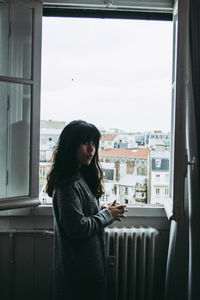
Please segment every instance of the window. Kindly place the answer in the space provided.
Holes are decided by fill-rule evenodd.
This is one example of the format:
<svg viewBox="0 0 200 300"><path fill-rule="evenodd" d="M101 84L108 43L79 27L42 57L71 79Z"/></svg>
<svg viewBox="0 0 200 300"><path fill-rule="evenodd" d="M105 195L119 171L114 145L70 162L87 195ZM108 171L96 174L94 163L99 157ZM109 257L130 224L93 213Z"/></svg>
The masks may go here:
<svg viewBox="0 0 200 300"><path fill-rule="evenodd" d="M168 116L162 126L166 133L170 130L171 107L170 87L168 83L171 79L171 52L172 22L157 22L153 21L96 19L80 18L43 18L42 94L41 113L42 122L49 120L56 122L64 121L67 123L73 119L85 119L99 127L103 135L99 155L103 163L104 175L104 180L119 186L126 186L123 197L128 194L128 185L135 189L136 184L140 184L148 191L152 180L149 174L149 162L148 157L151 151L145 138L149 130L149 126L153 126L152 131L162 124L164 116ZM162 95L166 99L164 104L160 102L160 95L155 97L152 85L160 86L160 77L156 71L151 77L151 85L149 85L149 76L157 63L159 68L167 68L168 77L164 79L165 83L162 83ZM147 124L143 119L148 119L149 112L154 113L154 100L158 109L155 113L154 124ZM147 192L144 203L152 204L151 194ZM107 194L111 193L113 186L105 185ZM132 119L132 113L137 105L137 118ZM116 148L111 139L121 143ZM110 163L114 163L113 172L109 168ZM154 35L160 25L163 29ZM164 105L167 113L161 116L163 110ZM57 60L57 64L52 66L51 61ZM67 44L63 37L63 32L67 39ZM55 93L58 101L53 101ZM168 59L168 64L164 66L163 63ZM70 99L66 102L66 93ZM111 112L115 109L115 114L106 113ZM46 144L50 152L50 144ZM152 141L151 146L158 142ZM167 37L162 34L165 30ZM52 44L52 39L57 42ZM56 32L54 38L52 32ZM149 37L143 40L143 36ZM122 120L121 114L125 116ZM149 51L144 50L148 47ZM54 26L56 30L52 30ZM143 61L145 56L145 64ZM160 119L157 125L155 124Z"/></svg>
<svg viewBox="0 0 200 300"><path fill-rule="evenodd" d="M160 188L156 188L156 195L159 195L160 193Z"/></svg>
<svg viewBox="0 0 200 300"><path fill-rule="evenodd" d="M128 187L125 187L125 195L128 195Z"/></svg>
<svg viewBox="0 0 200 300"><path fill-rule="evenodd" d="M2 143L0 144L1 156L0 160L1 176L0 185L1 199L11 198L15 196L21 199L29 199L37 198L38 194L38 181L39 175L37 162L39 161L38 153L39 141L39 110L40 88L40 55L41 47L40 42L42 5L36 1L32 1L27 4L18 4L24 1L17 1L0 4L1 32L2 39L0 55L1 69L0 77L1 93L1 110L0 114L1 130L0 135ZM17 181L18 179L16 173L12 175L11 165L16 154L12 149L12 145L15 141L12 136L12 124L23 121L26 120L28 127L26 138L27 143L26 156L23 162L24 165L22 169L28 174L27 181L23 191ZM183 117L184 111L182 110L175 110L177 103L181 103L181 94L176 97L175 87L178 89L183 76L175 76L176 72L181 75L180 62L184 64L183 50L184 42L184 34L182 44L177 45L176 33L178 28L180 35L184 30L184 20L182 26L177 27L177 22L178 18L177 11L174 12L174 30L175 34L174 43L174 54L178 48L178 55L174 55L173 66L174 64L173 77L173 95L172 116L175 111L179 112L172 121L172 128L184 128L176 125L184 123ZM172 186L172 194L179 195L183 192L181 189L183 185L177 184L177 180L181 176L177 176L181 171L180 165L184 159L178 159L184 144L184 134L181 135L181 143L174 140L174 131L172 134L172 147L175 151L171 158L171 165L174 166L176 161L176 168L172 168L171 174L177 173L175 177L170 176L170 186ZM170 1L165 1L163 10L171 8ZM22 146L18 137L17 142L18 149ZM15 117L10 110L15 111L15 107L17 108ZM22 48L16 46L19 45L24 45L22 53ZM8 119L8 115L12 115L12 118ZM29 205L23 202L22 206ZM178 60L178 71L176 68ZM144 0L143 5L147 5ZM175 81L177 77L179 82ZM180 6L182 5L180 0ZM10 38L8 38L10 32Z"/></svg>
<svg viewBox="0 0 200 300"><path fill-rule="evenodd" d="M114 170L112 169L104 169L104 178L108 180L114 180Z"/></svg>
<svg viewBox="0 0 200 300"><path fill-rule="evenodd" d="M1 108L0 113L0 136L1 140L0 147L0 167L1 171L0 180L0 210L2 204L4 209L16 207L22 207L39 204L38 196L39 174L39 166L35 162L39 160L38 154L39 144L39 124L40 98L40 59L41 45L40 41L41 29L41 20L42 6L38 3L34 2L28 3L16 0L17 1L6 1L0 4L0 20L1 24L0 29L1 42L0 47L0 104Z"/></svg>
<svg viewBox="0 0 200 300"><path fill-rule="evenodd" d="M160 179L160 174L156 174L156 181L159 181Z"/></svg>
<svg viewBox="0 0 200 300"><path fill-rule="evenodd" d="M161 166L161 160L159 159L157 159L155 160L156 168L160 168Z"/></svg>

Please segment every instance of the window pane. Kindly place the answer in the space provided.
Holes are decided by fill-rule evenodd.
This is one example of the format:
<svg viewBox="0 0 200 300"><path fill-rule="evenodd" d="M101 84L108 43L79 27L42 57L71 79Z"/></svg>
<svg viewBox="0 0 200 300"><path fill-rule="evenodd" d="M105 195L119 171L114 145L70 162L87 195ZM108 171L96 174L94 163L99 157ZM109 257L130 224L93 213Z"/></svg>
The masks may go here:
<svg viewBox="0 0 200 300"><path fill-rule="evenodd" d="M31 79L31 63L32 41L32 9L21 5L16 4L12 4L10 13L11 23L10 49L10 76Z"/></svg>
<svg viewBox="0 0 200 300"><path fill-rule="evenodd" d="M8 180L7 197L12 197L25 195L29 195L29 172L30 150L30 126L31 104L31 87L26 85L16 84L9 84L8 96L10 100L9 118L8 135Z"/></svg>
<svg viewBox="0 0 200 300"><path fill-rule="evenodd" d="M0 83L0 96L1 94L0 101L0 198L2 198L6 196L6 153L7 133L7 84L5 83Z"/></svg>
<svg viewBox="0 0 200 300"><path fill-rule="evenodd" d="M9 27L9 5L7 4L0 4L0 75L7 75L8 73L8 45Z"/></svg>

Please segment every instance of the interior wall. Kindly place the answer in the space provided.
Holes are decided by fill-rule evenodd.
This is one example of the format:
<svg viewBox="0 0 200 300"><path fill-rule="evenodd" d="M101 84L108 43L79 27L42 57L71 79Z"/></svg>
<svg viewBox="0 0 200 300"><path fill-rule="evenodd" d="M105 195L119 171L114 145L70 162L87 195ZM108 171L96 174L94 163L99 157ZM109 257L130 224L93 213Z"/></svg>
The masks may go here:
<svg viewBox="0 0 200 300"><path fill-rule="evenodd" d="M53 242L53 215L35 215L24 216L1 216L0 219L1 228L0 233L0 279L1 285L0 294L0 298L4 300L51 300L52 272ZM168 245L168 228L157 226L159 233L156 240L155 275L155 294L153 299L158 300L162 300L163 298L166 265ZM128 217L125 221L119 222L114 222L112 226L124 227L123 226L129 227L135 224L138 226L148 226L148 224L162 225L161 218ZM167 218L162 222L168 223Z"/></svg>

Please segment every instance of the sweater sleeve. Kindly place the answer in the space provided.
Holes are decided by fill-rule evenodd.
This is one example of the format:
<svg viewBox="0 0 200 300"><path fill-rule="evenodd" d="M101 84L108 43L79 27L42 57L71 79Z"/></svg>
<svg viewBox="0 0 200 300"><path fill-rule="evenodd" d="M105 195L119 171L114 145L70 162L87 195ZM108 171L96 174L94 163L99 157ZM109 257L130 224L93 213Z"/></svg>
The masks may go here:
<svg viewBox="0 0 200 300"><path fill-rule="evenodd" d="M97 233L110 224L114 221L108 209L100 210L97 214L89 216L85 216L83 211L82 197L74 182L73 184L60 190L57 198L59 210L59 219L62 226L67 236L73 239L80 239L84 238L89 237Z"/></svg>

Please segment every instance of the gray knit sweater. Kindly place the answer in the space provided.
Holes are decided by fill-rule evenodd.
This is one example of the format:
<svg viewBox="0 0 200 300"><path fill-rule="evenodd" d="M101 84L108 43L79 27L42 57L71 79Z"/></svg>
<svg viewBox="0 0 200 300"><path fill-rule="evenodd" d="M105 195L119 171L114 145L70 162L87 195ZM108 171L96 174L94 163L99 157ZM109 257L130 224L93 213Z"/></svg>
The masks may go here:
<svg viewBox="0 0 200 300"><path fill-rule="evenodd" d="M100 209L97 200L91 192L87 184L83 178L80 178L54 191L53 199L53 203L55 227L54 254L53 285L53 300L104 300L111 298L109 290L106 256L105 249L105 235L104 228L114 221L108 209Z"/></svg>

